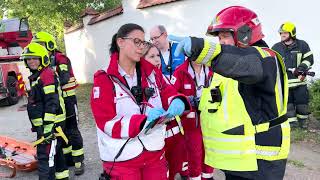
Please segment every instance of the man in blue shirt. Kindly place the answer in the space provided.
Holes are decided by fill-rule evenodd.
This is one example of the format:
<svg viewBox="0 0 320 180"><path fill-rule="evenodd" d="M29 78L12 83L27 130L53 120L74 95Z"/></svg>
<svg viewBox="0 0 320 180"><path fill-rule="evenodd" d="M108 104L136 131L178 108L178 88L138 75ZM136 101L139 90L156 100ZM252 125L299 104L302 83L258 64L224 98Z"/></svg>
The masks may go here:
<svg viewBox="0 0 320 180"><path fill-rule="evenodd" d="M150 39L153 44L160 50L161 64L162 73L171 80L174 81L176 80L172 79L171 79L174 72L177 67L184 62L185 58L185 55L181 53L177 56L174 55L174 54L177 44L176 42L170 42L168 39L168 35L166 30L164 26L162 25L158 25L153 27L150 31Z"/></svg>

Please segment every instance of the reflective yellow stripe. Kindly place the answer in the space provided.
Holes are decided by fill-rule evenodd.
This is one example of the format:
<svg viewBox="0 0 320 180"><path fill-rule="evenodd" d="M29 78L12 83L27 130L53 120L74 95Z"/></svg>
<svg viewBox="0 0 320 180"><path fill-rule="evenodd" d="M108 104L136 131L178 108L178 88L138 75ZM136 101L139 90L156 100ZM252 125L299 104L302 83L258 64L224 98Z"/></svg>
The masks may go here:
<svg viewBox="0 0 320 180"><path fill-rule="evenodd" d="M302 55L302 53L297 53L297 65L298 67L301 63Z"/></svg>
<svg viewBox="0 0 320 180"><path fill-rule="evenodd" d="M263 156L277 156L279 154L280 148L281 147L273 147L267 146L269 147L256 145L256 153L259 157L260 155Z"/></svg>
<svg viewBox="0 0 320 180"><path fill-rule="evenodd" d="M309 52L308 52L303 55L303 59L307 58L308 57L313 54L310 50Z"/></svg>
<svg viewBox="0 0 320 180"><path fill-rule="evenodd" d="M72 156L80 156L84 154L84 151L82 147L81 149L77 150L72 150Z"/></svg>
<svg viewBox="0 0 320 180"><path fill-rule="evenodd" d="M39 126L43 125L43 123L42 118L35 118L37 119L33 119L31 120L33 125L35 126Z"/></svg>
<svg viewBox="0 0 320 180"><path fill-rule="evenodd" d="M204 47L201 52L196 61L198 64L204 64L208 66L211 66L211 62L219 53L220 55L221 50L221 46L220 44L216 44L208 41L209 40L204 40Z"/></svg>
<svg viewBox="0 0 320 180"><path fill-rule="evenodd" d="M51 113L45 113L44 117L44 121L50 121L55 122L55 119L56 115Z"/></svg>
<svg viewBox="0 0 320 180"><path fill-rule="evenodd" d="M69 176L69 170L66 170L62 172L56 172L55 175L56 179L62 179L70 177Z"/></svg>
<svg viewBox="0 0 320 180"><path fill-rule="evenodd" d="M72 146L71 145L65 148L63 148L63 154L68 154L72 152Z"/></svg>
<svg viewBox="0 0 320 180"><path fill-rule="evenodd" d="M307 85L307 82L306 82L302 81L304 82L295 83L291 83L289 84L289 88L295 87L303 85Z"/></svg>
<svg viewBox="0 0 320 180"><path fill-rule="evenodd" d="M290 117L292 118L288 118L289 123L290 122L294 122L297 121L297 117Z"/></svg>
<svg viewBox="0 0 320 180"><path fill-rule="evenodd" d="M304 62L303 60L301 64L305 64L307 67L308 68L309 68L311 64L310 61L306 60L304 60Z"/></svg>
<svg viewBox="0 0 320 180"><path fill-rule="evenodd" d="M270 54L263 50L263 49L259 47L254 47L258 50L259 54L263 57L261 58L266 58L266 57L270 56Z"/></svg>
<svg viewBox="0 0 320 180"><path fill-rule="evenodd" d="M302 81L299 79L289 79L288 81L289 85L291 83L300 83Z"/></svg>
<svg viewBox="0 0 320 180"><path fill-rule="evenodd" d="M59 67L61 71L68 71L68 66L65 64L60 64Z"/></svg>
<svg viewBox="0 0 320 180"><path fill-rule="evenodd" d="M251 154L255 154L256 152L257 151L253 149L239 150L224 150L209 148L205 148L209 151L222 154L231 154L240 155Z"/></svg>
<svg viewBox="0 0 320 180"><path fill-rule="evenodd" d="M66 89L75 87L77 84L76 82L70 82L68 83L63 86L62 87L63 90Z"/></svg>
<svg viewBox="0 0 320 180"><path fill-rule="evenodd" d="M43 87L45 95L46 94L48 94L56 92L55 91L55 85L48 85L50 86L45 86Z"/></svg>
<svg viewBox="0 0 320 180"><path fill-rule="evenodd" d="M307 119L308 117L308 115L303 115L297 114L297 116L296 114L297 118L303 119Z"/></svg>
<svg viewBox="0 0 320 180"><path fill-rule="evenodd" d="M256 133L265 132L263 131L268 131L269 130L269 126L270 124L268 121L267 123L263 123L258 125L255 125Z"/></svg>
<svg viewBox="0 0 320 180"><path fill-rule="evenodd" d="M70 89L72 90L64 91L63 92L63 97L65 97L74 96L76 93L75 89Z"/></svg>
<svg viewBox="0 0 320 180"><path fill-rule="evenodd" d="M44 134L46 134L53 131L52 130L52 129L54 125L52 122L52 124L44 125Z"/></svg>
<svg viewBox="0 0 320 180"><path fill-rule="evenodd" d="M55 119L55 123L58 123L64 121L66 118L65 114L61 114L57 115Z"/></svg>
<svg viewBox="0 0 320 180"><path fill-rule="evenodd" d="M248 136L250 137L240 138L222 138L214 137L204 136L203 139L208 140L222 142L237 142L250 141L256 139L252 136L253 137Z"/></svg>

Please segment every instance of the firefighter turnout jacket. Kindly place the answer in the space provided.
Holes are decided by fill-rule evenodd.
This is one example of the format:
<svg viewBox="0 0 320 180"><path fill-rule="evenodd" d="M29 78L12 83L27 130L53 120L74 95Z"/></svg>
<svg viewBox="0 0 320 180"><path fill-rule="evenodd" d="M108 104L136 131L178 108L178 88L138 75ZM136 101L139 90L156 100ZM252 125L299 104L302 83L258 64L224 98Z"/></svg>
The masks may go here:
<svg viewBox="0 0 320 180"><path fill-rule="evenodd" d="M303 80L305 81L300 81L293 73L294 68L298 68L303 71L307 70L312 66L314 62L313 58L313 54L308 45L305 41L297 39L296 38L292 44L288 46L281 42L276 43L272 48L274 50L281 54L284 60L287 70L288 77L289 81L289 88L291 88L307 84L306 79Z"/></svg>
<svg viewBox="0 0 320 180"><path fill-rule="evenodd" d="M64 101L62 97L62 93L60 89L59 82L53 70L48 67L44 67L41 71L37 71L33 72L29 78L31 90L29 93L27 109L30 121L31 121L33 129L45 137L51 136L54 131L54 126L60 122L64 121L66 117L65 112L65 108Z"/></svg>
<svg viewBox="0 0 320 180"><path fill-rule="evenodd" d="M192 38L192 58L195 58L197 62L211 66L215 73L210 87L204 89L201 98L199 108L201 112L201 124L205 148L205 163L212 166L246 178L274 179L280 179L284 176L285 160L288 156L290 143L290 128L286 116L288 92L287 76L283 61L277 53L267 48L254 47L240 48L234 46L215 44L199 38ZM284 160L284 163L277 164L276 160ZM262 40L255 45L266 44ZM279 174L277 178L275 174Z"/></svg>

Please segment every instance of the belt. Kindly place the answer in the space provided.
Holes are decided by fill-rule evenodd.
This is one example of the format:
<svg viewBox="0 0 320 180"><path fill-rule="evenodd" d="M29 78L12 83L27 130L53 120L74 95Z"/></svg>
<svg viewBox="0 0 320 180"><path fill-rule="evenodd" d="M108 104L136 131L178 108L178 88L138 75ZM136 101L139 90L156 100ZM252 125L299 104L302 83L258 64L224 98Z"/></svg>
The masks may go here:
<svg viewBox="0 0 320 180"><path fill-rule="evenodd" d="M259 124L254 126L256 131L256 133L258 133L262 132L267 131L272 128L281 124L286 121L287 121L288 117L287 118L287 114L284 114L284 115L277 117L267 122Z"/></svg>

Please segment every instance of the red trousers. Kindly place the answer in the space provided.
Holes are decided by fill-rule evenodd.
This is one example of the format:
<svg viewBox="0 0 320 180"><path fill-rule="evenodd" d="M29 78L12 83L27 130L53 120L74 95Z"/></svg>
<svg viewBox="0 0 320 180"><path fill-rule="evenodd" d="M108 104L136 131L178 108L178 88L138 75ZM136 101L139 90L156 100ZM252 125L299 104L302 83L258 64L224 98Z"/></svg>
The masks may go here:
<svg viewBox="0 0 320 180"><path fill-rule="evenodd" d="M168 180L167 174L167 170L166 161L164 155L164 150L155 152L145 151L137 157L131 160L126 161L122 162L115 162L113 166L113 162L103 162L103 169L108 175L112 167L112 170L110 174L112 180Z"/></svg>
<svg viewBox="0 0 320 180"><path fill-rule="evenodd" d="M196 179L208 179L213 177L213 173L214 169L213 168L209 166L204 164L204 158L205 154L204 152L204 148L200 123L198 123L199 127L195 127L194 120L190 119L186 119L183 121L183 125L185 130L184 140L185 138L186 149L188 157L188 162L189 176L191 180Z"/></svg>
<svg viewBox="0 0 320 180"><path fill-rule="evenodd" d="M179 128L175 122L171 121L169 125L167 125L167 131L166 135L167 137L165 140L165 156L168 162L169 172L169 180L174 180L175 175L178 173L182 176L188 176L188 162L186 148L184 138L180 132Z"/></svg>

